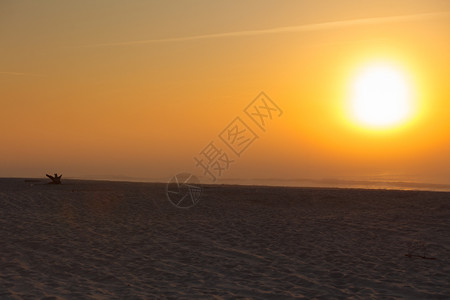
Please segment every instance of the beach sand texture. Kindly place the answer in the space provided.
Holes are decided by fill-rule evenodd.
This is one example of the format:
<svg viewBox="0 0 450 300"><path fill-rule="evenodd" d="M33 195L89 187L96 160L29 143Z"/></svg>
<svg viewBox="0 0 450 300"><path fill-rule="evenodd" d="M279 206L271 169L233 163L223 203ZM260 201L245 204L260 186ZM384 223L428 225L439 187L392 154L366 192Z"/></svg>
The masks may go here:
<svg viewBox="0 0 450 300"><path fill-rule="evenodd" d="M164 184L65 180L63 185L49 185L42 182L26 182L22 179L0 179L0 299L229 299L234 298L267 299L311 298L320 299L450 299L450 193L438 192L241 186L204 186L202 197L198 205L190 209L177 209L167 201ZM418 256L406 257L407 252Z"/></svg>

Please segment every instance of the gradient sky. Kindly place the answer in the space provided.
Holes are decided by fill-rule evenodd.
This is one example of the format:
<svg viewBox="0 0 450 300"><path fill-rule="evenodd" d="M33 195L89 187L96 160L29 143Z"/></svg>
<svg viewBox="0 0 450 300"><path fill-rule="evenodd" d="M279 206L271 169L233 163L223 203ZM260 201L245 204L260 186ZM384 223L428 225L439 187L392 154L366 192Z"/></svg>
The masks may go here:
<svg viewBox="0 0 450 300"><path fill-rule="evenodd" d="M245 116L243 109L263 90L283 111L283 115L270 122L266 132L255 130L259 137L239 158L223 147L235 161L219 180L227 178L373 178L387 180L414 180L436 183L450 183L450 1L443 1L183 1L20 1L0 1L0 128L1 132L0 177L40 177L46 173L61 172L67 177L164 179L182 171L202 174L193 158L212 141L219 141L218 135L237 116ZM393 63L407 75L418 103L416 117L403 126L382 130L370 130L355 123L347 114L348 91L356 71L364 65L379 60Z"/></svg>

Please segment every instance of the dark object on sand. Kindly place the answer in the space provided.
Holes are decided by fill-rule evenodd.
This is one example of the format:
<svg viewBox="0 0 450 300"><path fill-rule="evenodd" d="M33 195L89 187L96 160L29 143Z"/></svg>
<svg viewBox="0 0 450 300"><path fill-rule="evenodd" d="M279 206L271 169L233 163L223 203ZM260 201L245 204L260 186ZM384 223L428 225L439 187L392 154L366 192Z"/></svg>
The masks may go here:
<svg viewBox="0 0 450 300"><path fill-rule="evenodd" d="M56 172L53 176L47 174L45 175L53 181L48 184L61 184L61 180L62 174L58 176Z"/></svg>
<svg viewBox="0 0 450 300"><path fill-rule="evenodd" d="M426 257L427 247L424 241L416 240L415 241L409 242L408 245L408 253L404 255L410 258L415 257L417 257L425 259L431 259L433 260L437 258L431 257Z"/></svg>
<svg viewBox="0 0 450 300"><path fill-rule="evenodd" d="M415 257L423 258L424 259L429 259L433 260L437 259L433 257L428 257L419 255L407 254L404 255L410 258Z"/></svg>

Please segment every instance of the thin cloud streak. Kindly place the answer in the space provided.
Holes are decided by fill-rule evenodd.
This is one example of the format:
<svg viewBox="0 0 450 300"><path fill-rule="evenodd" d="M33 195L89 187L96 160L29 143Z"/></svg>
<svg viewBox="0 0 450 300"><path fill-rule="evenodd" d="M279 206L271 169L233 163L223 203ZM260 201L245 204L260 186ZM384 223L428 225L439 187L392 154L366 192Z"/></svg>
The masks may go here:
<svg viewBox="0 0 450 300"><path fill-rule="evenodd" d="M253 36L269 34L295 32L300 32L317 31L341 28L359 25L365 25L400 22L425 20L435 18L450 16L450 12L444 12L426 13L418 14L369 18L349 20L328 22L307 24L298 26L278 27L269 29L253 30L210 34L171 38L142 40L120 42L95 44L80 46L83 47L101 47L120 46L137 45L157 43L177 42L198 40L211 39L230 37L234 37Z"/></svg>
<svg viewBox="0 0 450 300"><path fill-rule="evenodd" d="M0 72L0 75L4 75L19 76L26 76L39 77L43 77L46 75L38 74L29 73L15 72Z"/></svg>

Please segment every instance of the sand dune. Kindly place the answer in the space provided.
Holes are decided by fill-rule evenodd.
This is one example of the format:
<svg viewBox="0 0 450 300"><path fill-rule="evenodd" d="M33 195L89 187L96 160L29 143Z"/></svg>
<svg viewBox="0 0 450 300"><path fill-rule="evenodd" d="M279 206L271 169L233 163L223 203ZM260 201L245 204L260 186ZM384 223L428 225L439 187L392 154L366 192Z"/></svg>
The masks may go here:
<svg viewBox="0 0 450 300"><path fill-rule="evenodd" d="M67 180L60 186L43 184L46 182L26 182L22 179L0 179L0 299L181 299L238 298L261 299L303 298L330 299L334 298L379 299L448 299L450 294L450 193L436 192L229 186L205 186L201 202L190 210L175 209L166 199L164 184L83 181ZM408 252L417 256L405 257Z"/></svg>

